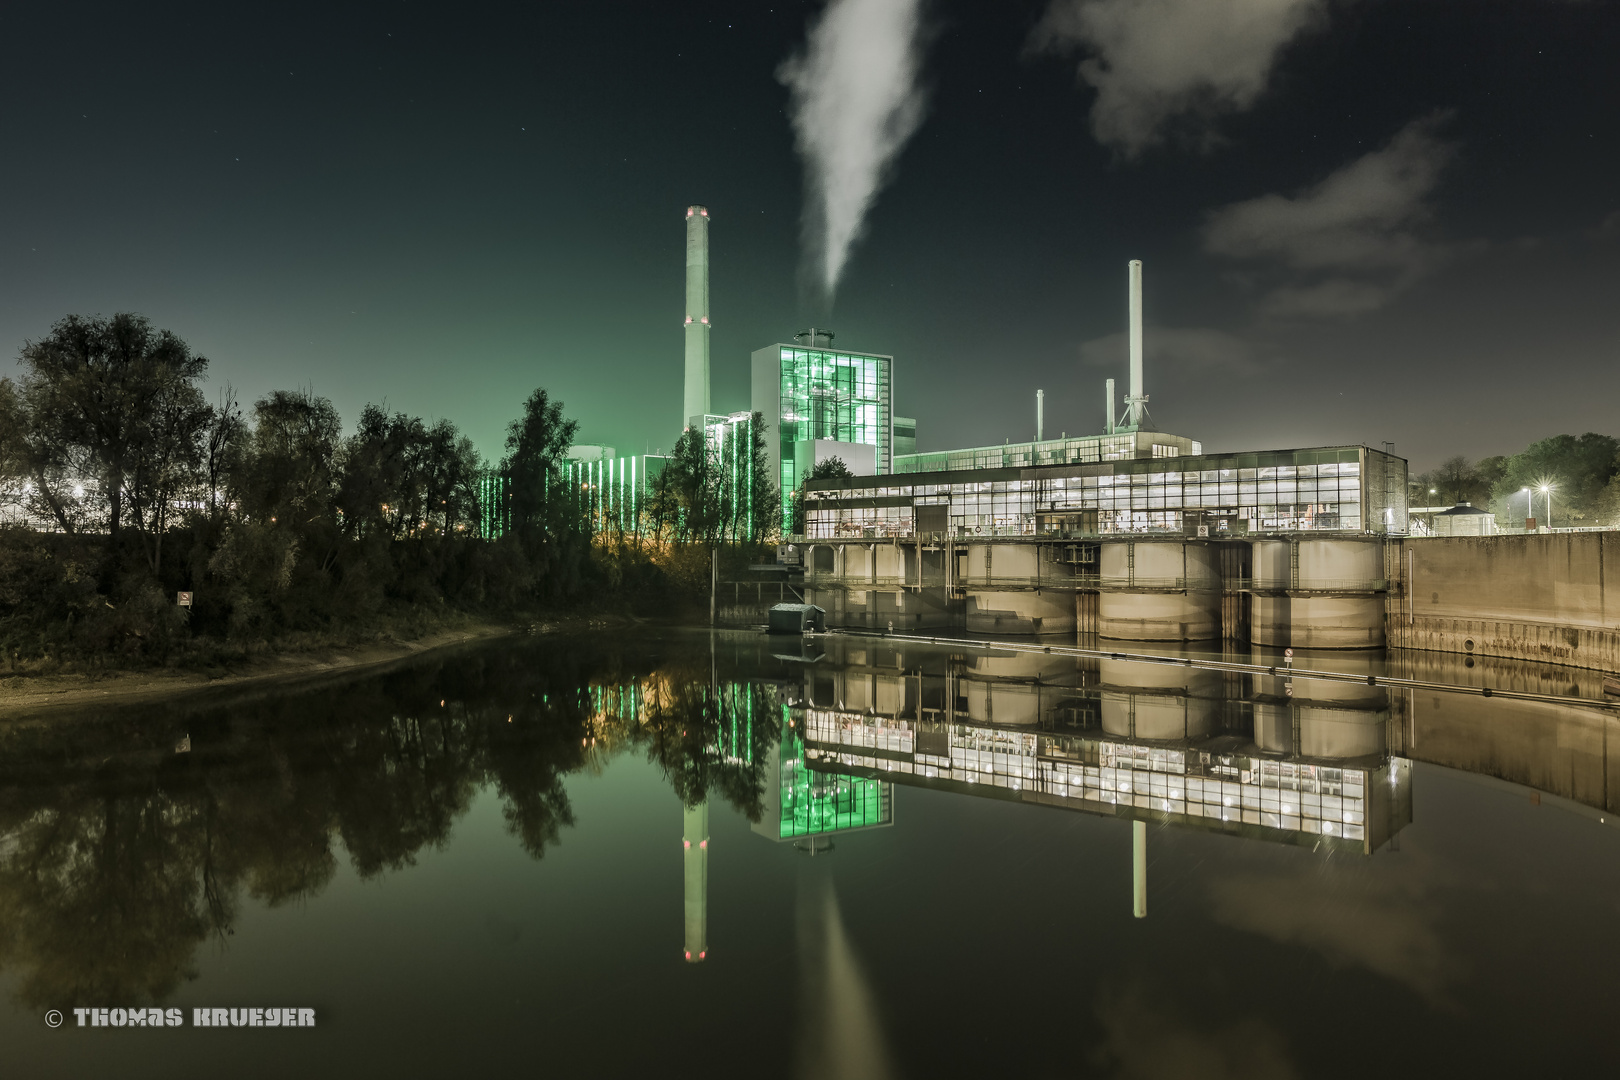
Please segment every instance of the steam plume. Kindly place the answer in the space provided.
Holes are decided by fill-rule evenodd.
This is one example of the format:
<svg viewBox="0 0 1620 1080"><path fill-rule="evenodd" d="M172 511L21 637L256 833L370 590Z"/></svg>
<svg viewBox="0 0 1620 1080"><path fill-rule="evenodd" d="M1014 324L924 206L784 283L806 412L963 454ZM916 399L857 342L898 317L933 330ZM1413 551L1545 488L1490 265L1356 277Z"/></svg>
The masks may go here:
<svg viewBox="0 0 1620 1080"><path fill-rule="evenodd" d="M805 253L819 287L830 302L867 213L889 175L898 152L918 126L925 111L925 95L917 85L921 56L920 0L833 0L809 31L807 51L784 62L777 75L791 91L791 111L798 147L806 166Z"/></svg>

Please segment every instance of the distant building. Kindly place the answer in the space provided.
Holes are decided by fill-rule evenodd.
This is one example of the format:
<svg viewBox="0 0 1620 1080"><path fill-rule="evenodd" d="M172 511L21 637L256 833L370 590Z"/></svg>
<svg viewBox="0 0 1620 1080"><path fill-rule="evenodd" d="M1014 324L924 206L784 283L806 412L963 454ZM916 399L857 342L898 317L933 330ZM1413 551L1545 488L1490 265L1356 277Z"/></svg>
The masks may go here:
<svg viewBox="0 0 1620 1080"><path fill-rule="evenodd" d="M1488 511L1474 507L1467 501L1433 514L1431 527L1435 536L1490 536L1496 533L1495 515Z"/></svg>
<svg viewBox="0 0 1620 1080"><path fill-rule="evenodd" d="M893 422L893 436L894 454L897 460L902 456L916 454L916 429L917 423L914 418L895 416Z"/></svg>
<svg viewBox="0 0 1620 1080"><path fill-rule="evenodd" d="M643 515L655 480L670 459L664 455L637 455L614 457L610 448L600 448L608 451L607 455L591 459L571 459L564 464L564 474L594 532L636 534L644 528Z"/></svg>

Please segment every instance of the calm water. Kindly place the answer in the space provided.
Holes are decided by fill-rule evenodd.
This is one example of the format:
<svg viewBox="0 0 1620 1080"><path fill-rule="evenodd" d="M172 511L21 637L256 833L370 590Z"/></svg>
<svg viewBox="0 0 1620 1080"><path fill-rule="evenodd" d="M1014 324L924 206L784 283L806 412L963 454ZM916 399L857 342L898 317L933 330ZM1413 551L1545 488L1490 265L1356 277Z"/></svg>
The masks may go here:
<svg viewBox="0 0 1620 1080"><path fill-rule="evenodd" d="M0 1076L443 1076L502 1067L533 1075L888 1077L973 1076L1225 1077L1612 1074L1620 1063L1614 1024L1620 939L1620 771L1610 760L1614 714L1579 707L953 647L842 640L801 647L742 633L647 631L635 635L503 642L368 678L252 697L10 721L0 734ZM1551 668L1323 653L1300 664L1597 697L1593 676ZM315 1028L192 1028L193 1008L315 1008ZM182 1027L76 1027L73 1008L179 1007Z"/></svg>

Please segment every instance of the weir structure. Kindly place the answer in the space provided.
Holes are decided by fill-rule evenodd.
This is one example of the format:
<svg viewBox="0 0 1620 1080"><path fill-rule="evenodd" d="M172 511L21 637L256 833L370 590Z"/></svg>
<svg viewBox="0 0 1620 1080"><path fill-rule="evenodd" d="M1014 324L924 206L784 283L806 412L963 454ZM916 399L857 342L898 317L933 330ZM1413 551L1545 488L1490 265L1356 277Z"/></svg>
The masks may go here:
<svg viewBox="0 0 1620 1080"><path fill-rule="evenodd" d="M1406 461L1370 447L1343 446L1249 453L1067 463L821 480L808 485L805 497L805 600L826 609L830 626L884 630L958 630L986 635L1097 633L1100 637L1144 641L1235 640L1282 647L1345 648L1384 645L1384 612L1391 573L1386 567L1388 539L1406 532Z"/></svg>

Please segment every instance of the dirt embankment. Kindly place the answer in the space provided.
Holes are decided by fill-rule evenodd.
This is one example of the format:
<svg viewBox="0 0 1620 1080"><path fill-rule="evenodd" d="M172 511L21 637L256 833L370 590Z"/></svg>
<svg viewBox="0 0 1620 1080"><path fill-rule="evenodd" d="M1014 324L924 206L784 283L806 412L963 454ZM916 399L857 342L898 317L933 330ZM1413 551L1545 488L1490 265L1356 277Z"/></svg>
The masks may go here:
<svg viewBox="0 0 1620 1080"><path fill-rule="evenodd" d="M0 678L0 718L47 709L159 699L190 693L278 681L288 682L341 674L406 661L431 650L526 631L530 626L478 623L428 634L413 640L384 640L343 647L329 647L266 655L211 670L155 669Z"/></svg>

